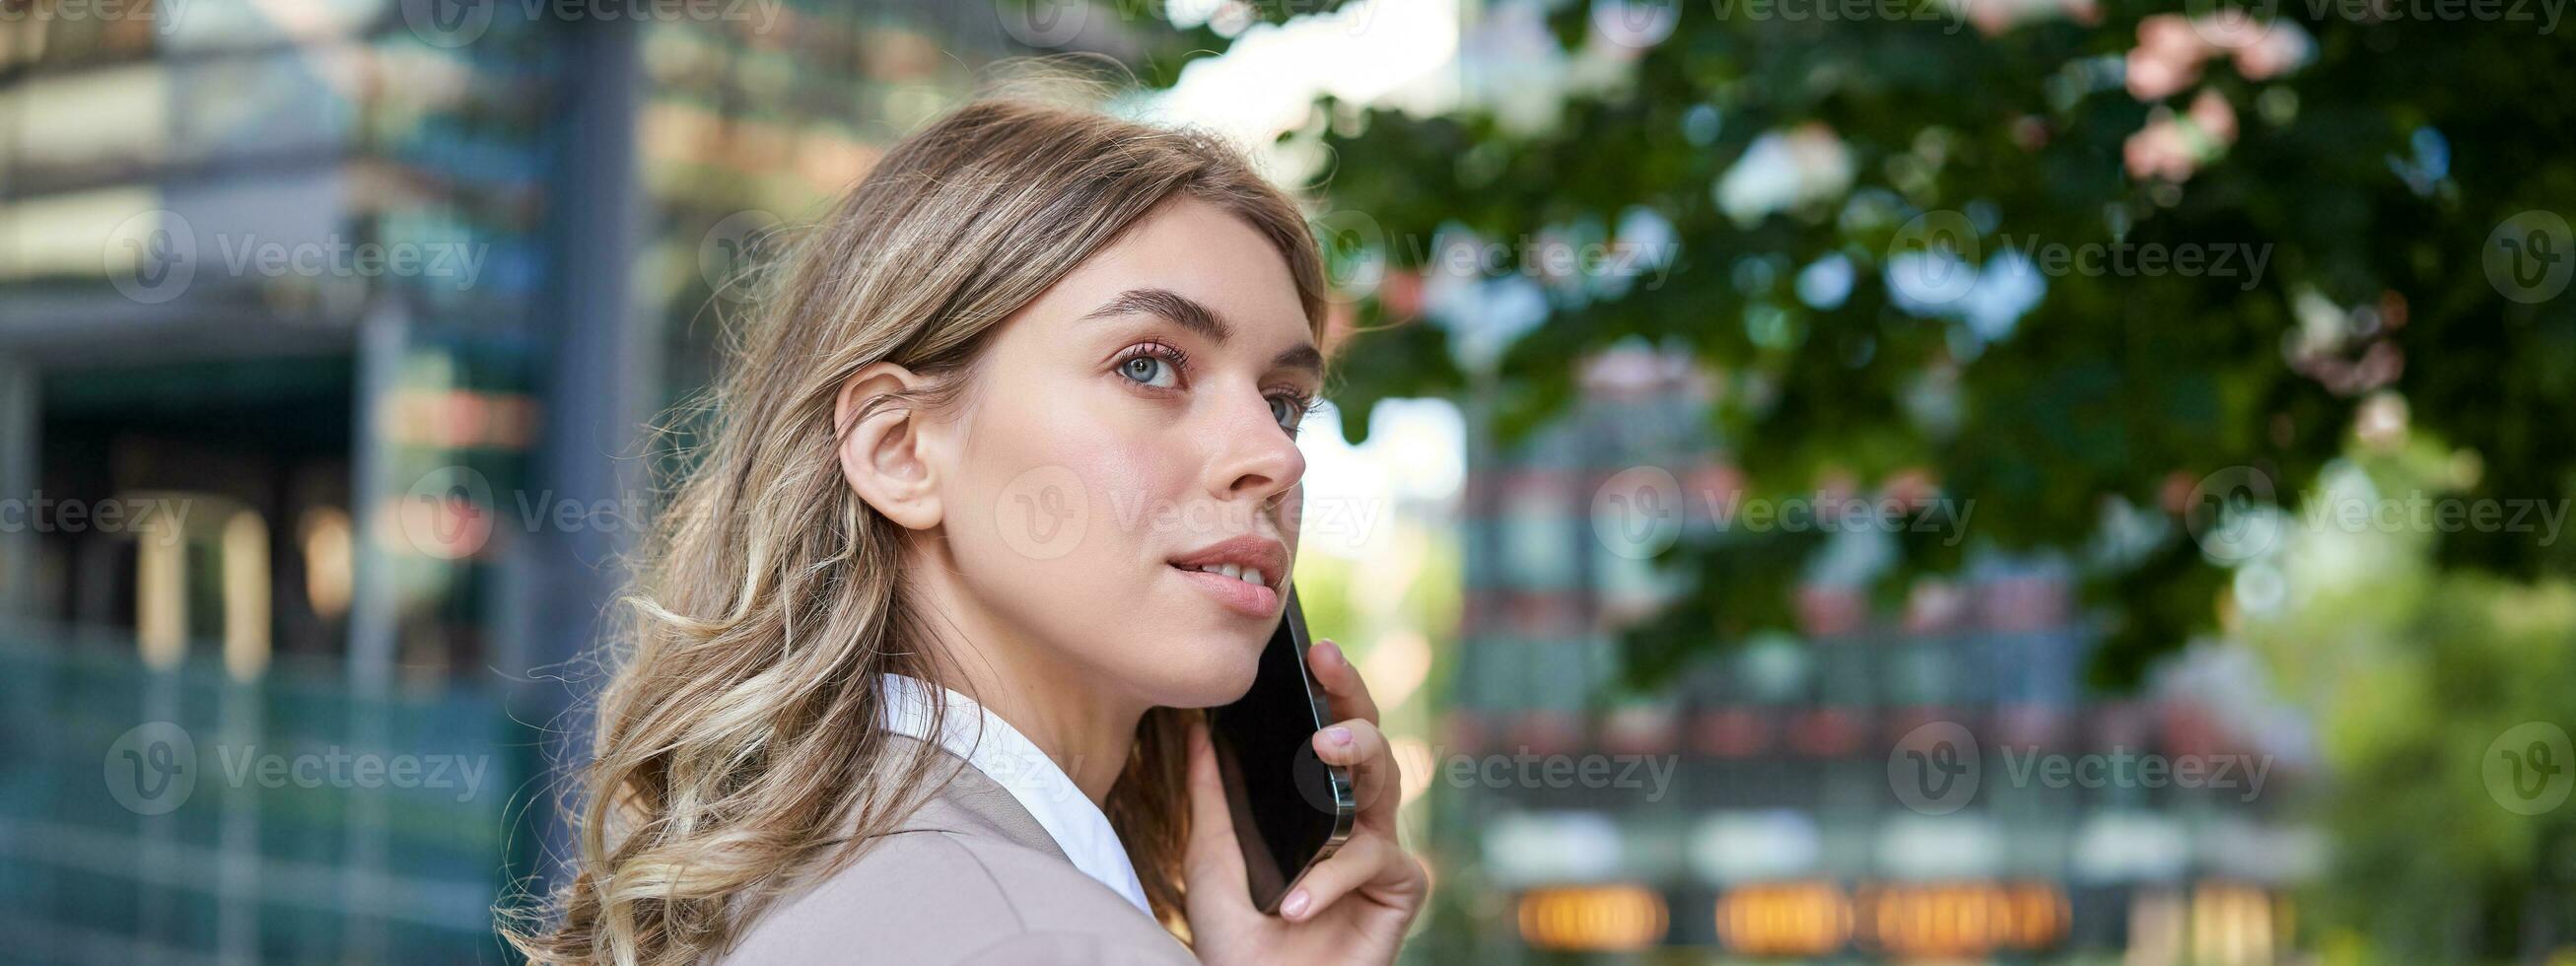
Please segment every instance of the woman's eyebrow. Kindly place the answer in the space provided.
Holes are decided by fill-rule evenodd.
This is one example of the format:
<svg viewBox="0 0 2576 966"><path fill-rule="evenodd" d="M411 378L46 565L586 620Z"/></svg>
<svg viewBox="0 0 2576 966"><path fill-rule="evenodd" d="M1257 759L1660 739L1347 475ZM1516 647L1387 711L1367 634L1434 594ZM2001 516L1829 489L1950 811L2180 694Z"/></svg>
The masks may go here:
<svg viewBox="0 0 2576 966"><path fill-rule="evenodd" d="M1086 315L1085 320L1135 315L1151 315L1163 318L1196 332L1221 346L1232 336L1232 329L1220 315L1200 302L1163 288L1140 288L1126 290ZM1300 369L1318 372L1322 371L1322 355L1314 345L1306 344L1284 350L1272 359L1271 369Z"/></svg>
<svg viewBox="0 0 2576 966"><path fill-rule="evenodd" d="M1231 336L1231 328L1220 316L1199 302L1166 289L1156 288L1128 289L1086 315L1084 319L1098 319L1141 314L1159 316L1194 331L1219 344L1225 343Z"/></svg>

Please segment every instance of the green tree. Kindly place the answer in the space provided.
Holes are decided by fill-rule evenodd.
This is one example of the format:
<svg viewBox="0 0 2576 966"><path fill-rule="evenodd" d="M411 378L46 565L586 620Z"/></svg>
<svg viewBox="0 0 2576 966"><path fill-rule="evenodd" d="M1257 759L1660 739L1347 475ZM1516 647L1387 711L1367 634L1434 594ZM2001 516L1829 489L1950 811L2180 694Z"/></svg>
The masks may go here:
<svg viewBox="0 0 2576 966"><path fill-rule="evenodd" d="M2556 497L2571 488L2570 413L2576 413L2576 293L2516 302L2486 271L2491 236L2522 212L2576 213L2576 102L2541 91L2576 68L2576 48L2530 22L2355 21L2294 3L2250 28L2124 5L1980 29L1908 0L1895 18L1826 20L1743 3L1559 7L1549 22L1570 57L1620 13L1674 11L1672 33L1639 52L1623 81L1567 96L1551 123L1530 131L1483 104L1435 117L1339 106L1327 203L1373 226L1338 254L1422 273L1444 227L1503 242L1600 230L1641 209L1668 223L1679 254L1665 284L1549 285L1547 312L1483 373L1462 365L1460 335L1479 320L1417 317L1403 284L1366 301L1336 396L1356 433L1377 398L1453 392L1487 378L1504 433L1544 422L1574 395L1569 359L1629 340L1687 348L1729 377L1713 418L1759 492L1791 497L1835 476L1873 485L1910 468L1928 470L1951 501L1975 501L1970 541L1910 540L1883 593L1955 566L1961 548L2076 548L2096 539L2109 500L2165 515L2171 524L2153 550L2091 571L2087 596L2112 623L2095 675L2117 686L2210 622L2225 570L2206 561L2186 525L2197 483L2225 469L2251 467L2282 496L2340 450L2359 403L2376 395L2402 399L2416 423L2479 455L2486 468L2472 497ZM1744 541L1678 545L1665 563L1697 577L1698 592L1631 642L1641 669L1672 668L1709 643L1785 622L1789 566L1748 566ZM1724 210L1717 186L1761 141L1801 129L1826 132L1848 160L1849 187L1751 218ZM2498 533L2445 542L2441 564L2524 578L2574 570L2566 547ZM1889 263L1943 242L1939 228L1966 225L1955 247L1996 280L1944 303L1942 280L1891 286ZM2193 82L2155 98L2132 92L2138 48L2181 27L2203 49ZM2119 244L2261 255L2191 273L2111 264ZM2023 250L2043 290L2019 317L1978 317ZM1801 299L1795 279L1820 261L1850 266L1851 286L1839 299ZM2161 136L2178 144L2188 166L2132 170ZM2100 245L2096 268L2049 268L2051 248L2078 256ZM1810 542L1781 537L1752 549L1794 559ZM2268 46L2288 49L2293 67L2239 55Z"/></svg>
<svg viewBox="0 0 2576 966"><path fill-rule="evenodd" d="M2419 437L2409 442L2357 447L2352 459L2330 463L2309 498L2291 511L2278 552L2247 563L2248 577L2267 589L2240 595L2236 634L2266 657L2280 691L2310 711L2328 774L2319 805L2336 850L2334 872L2312 890L2322 927L2315 932L2330 963L2532 962L2576 938L2576 813L2549 781L2571 767L2563 746L2532 752L2532 743L2563 745L2576 683L2576 587L2558 579L2529 584L2438 564L2438 531L2361 524L2341 511L2379 506L2398 513L2413 493L2456 495L2475 468L2449 448Z"/></svg>

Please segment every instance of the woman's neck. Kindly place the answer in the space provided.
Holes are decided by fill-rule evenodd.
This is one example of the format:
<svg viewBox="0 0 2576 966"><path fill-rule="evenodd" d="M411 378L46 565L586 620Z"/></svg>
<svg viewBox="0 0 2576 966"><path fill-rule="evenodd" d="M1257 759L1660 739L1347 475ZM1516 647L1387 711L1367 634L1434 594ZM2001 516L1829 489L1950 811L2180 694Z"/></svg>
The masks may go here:
<svg viewBox="0 0 2576 966"><path fill-rule="evenodd" d="M1094 674L1011 629L944 580L934 580L919 588L919 602L940 661L935 665L945 679L936 683L964 694L1022 733L1054 762L1094 804L1102 806L1128 760L1145 707L1109 697L1117 693ZM954 570L926 568L914 570L948 575Z"/></svg>

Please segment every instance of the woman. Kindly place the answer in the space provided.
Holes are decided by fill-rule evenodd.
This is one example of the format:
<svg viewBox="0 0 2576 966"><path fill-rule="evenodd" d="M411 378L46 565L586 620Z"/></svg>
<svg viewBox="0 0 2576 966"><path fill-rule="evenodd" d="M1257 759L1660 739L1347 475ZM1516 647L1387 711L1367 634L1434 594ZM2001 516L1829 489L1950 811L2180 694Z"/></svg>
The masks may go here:
<svg viewBox="0 0 2576 966"><path fill-rule="evenodd" d="M1315 245L1295 205L1221 142L1057 107L989 100L961 109L892 149L807 239L781 289L735 351L702 450L647 546L631 650L603 691L578 836L579 862L553 923L511 938L539 962L1388 963L1425 897L1426 874L1396 843L1396 773L1366 688L1335 645L1314 646L1311 663L1341 721L1315 737L1317 754L1354 770L1361 808L1353 838L1268 916L1255 909L1199 712L1242 695L1281 612L1304 466L1292 437L1321 388L1324 293Z"/></svg>

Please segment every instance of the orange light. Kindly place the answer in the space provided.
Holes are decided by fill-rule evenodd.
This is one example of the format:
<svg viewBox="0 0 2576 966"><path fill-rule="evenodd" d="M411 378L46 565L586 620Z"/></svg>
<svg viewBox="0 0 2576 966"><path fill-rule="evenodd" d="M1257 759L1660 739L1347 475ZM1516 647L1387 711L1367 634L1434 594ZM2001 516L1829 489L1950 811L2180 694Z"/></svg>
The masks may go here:
<svg viewBox="0 0 2576 966"><path fill-rule="evenodd" d="M1558 950L1605 951L1632 951L1648 948L1663 940L1668 926L1668 907L1659 893L1638 885L1605 885L1536 889L1524 895L1518 905L1518 923L1523 939L1536 948Z"/></svg>
<svg viewBox="0 0 2576 966"><path fill-rule="evenodd" d="M1838 951L1850 937L1853 921L1851 905L1841 891L1829 883L1809 882L1751 886L1731 891L1720 898L1715 907L1716 928L1721 942L1732 951L1756 956L1823 956Z"/></svg>
<svg viewBox="0 0 2576 966"><path fill-rule="evenodd" d="M2068 924L2066 900L2055 886L2032 883L2003 886L1982 883L1867 885L1856 891L1861 946L1902 958L1967 957L1987 954L1999 949L2036 950L2052 946L2063 938Z"/></svg>

